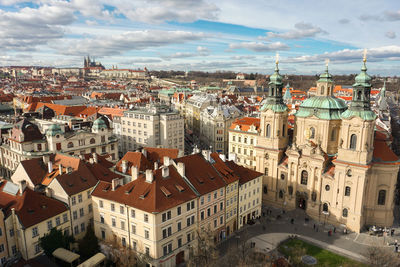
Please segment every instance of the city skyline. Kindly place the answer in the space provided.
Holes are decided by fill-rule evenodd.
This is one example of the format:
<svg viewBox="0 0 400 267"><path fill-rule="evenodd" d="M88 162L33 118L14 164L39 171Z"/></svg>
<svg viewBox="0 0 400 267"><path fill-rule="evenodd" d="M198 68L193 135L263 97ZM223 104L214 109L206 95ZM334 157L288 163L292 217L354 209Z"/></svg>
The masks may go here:
<svg viewBox="0 0 400 267"><path fill-rule="evenodd" d="M106 67L137 68L160 69L213 71L218 70L269 73L273 71L276 51L281 55L280 68L282 73L299 74L317 74L324 70L324 60L330 59L330 70L334 75L359 72L363 48L368 49L369 73L384 75L395 75L400 58L400 47L397 43L400 20L400 5L395 1L361 1L326 3L314 1L305 2L298 6L290 1L253 1L250 5L239 1L219 1L215 4L208 1L181 1L177 0L159 1L95 1L40 1L0 0L0 17L3 54L0 58L0 65L29 65L82 67L82 57L89 54L102 62Z"/></svg>

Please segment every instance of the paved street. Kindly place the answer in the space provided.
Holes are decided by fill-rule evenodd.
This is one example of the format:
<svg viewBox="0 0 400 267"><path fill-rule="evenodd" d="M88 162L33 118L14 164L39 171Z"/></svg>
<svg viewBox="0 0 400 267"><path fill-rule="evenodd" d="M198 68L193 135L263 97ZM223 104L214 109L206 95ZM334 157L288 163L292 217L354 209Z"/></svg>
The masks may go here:
<svg viewBox="0 0 400 267"><path fill-rule="evenodd" d="M382 246L389 247L397 238L400 242L400 229L396 228L395 236L391 237L382 237L372 236L367 233L352 233L344 234L342 230L338 230L330 236L328 234L329 229L333 231L334 227L330 225L317 222L310 219L307 223L305 220L305 212L298 210L284 213L277 209L270 208L272 214L262 218L253 225L247 225L241 229L238 233L232 236L227 240L219 245L222 254L230 247L237 246L238 242L248 241L256 242L256 247L263 251L272 250L282 241L286 239L291 235L296 235L308 242L342 255L356 260L363 261L366 252L369 246ZM293 217L294 223L290 224ZM277 219L278 214L281 218ZM314 223L316 227L314 231Z"/></svg>

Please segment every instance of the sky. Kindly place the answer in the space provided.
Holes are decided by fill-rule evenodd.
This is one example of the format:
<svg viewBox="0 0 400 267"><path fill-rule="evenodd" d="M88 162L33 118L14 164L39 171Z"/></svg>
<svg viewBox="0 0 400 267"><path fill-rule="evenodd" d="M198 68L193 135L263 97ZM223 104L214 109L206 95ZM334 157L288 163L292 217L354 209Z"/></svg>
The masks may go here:
<svg viewBox="0 0 400 267"><path fill-rule="evenodd" d="M22 0L0 0L0 65L32 65L62 67L83 67L83 57L89 55L109 68L113 66L136 69L146 67L150 70L216 71L223 70L246 72L271 73L275 66L275 56L279 53L281 73L296 74L317 74L323 71L326 59L330 59L329 68L332 74L358 73L362 62L363 50L367 48L368 72L377 75L399 75L400 55L400 1L396 0L317 0L254 0L250 1L228 0L209 1L205 0L56 0L36 0L29 2Z"/></svg>

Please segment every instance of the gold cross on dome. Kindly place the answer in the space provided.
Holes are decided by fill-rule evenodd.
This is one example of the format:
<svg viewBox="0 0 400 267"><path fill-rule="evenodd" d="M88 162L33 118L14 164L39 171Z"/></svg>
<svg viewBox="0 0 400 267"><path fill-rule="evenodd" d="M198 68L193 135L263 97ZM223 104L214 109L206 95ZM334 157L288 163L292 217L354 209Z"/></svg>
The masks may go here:
<svg viewBox="0 0 400 267"><path fill-rule="evenodd" d="M368 49L364 48L363 55L363 61L366 62L367 58L367 50Z"/></svg>
<svg viewBox="0 0 400 267"><path fill-rule="evenodd" d="M279 62L279 53L276 53L276 64L280 63Z"/></svg>
<svg viewBox="0 0 400 267"><path fill-rule="evenodd" d="M330 61L328 57L326 60L325 58L325 62L327 68L328 66Z"/></svg>

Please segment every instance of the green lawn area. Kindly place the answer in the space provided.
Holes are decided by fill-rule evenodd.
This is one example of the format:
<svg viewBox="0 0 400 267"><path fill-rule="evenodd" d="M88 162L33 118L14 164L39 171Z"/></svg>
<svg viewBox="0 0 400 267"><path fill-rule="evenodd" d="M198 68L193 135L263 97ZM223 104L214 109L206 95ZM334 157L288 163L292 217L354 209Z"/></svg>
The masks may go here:
<svg viewBox="0 0 400 267"><path fill-rule="evenodd" d="M293 257L293 254L296 254L295 250L299 250L299 248L304 248L305 252L304 256L305 255L309 255L317 259L317 264L312 266L343 266L366 267L367 265L336 254L316 246L310 244L298 239L289 239L283 243L279 246L278 250L287 257ZM300 266L309 266L304 264Z"/></svg>

